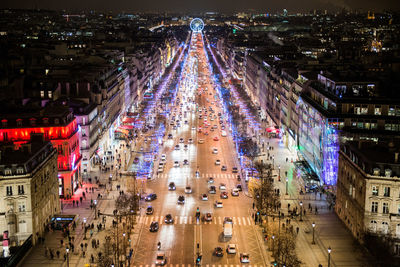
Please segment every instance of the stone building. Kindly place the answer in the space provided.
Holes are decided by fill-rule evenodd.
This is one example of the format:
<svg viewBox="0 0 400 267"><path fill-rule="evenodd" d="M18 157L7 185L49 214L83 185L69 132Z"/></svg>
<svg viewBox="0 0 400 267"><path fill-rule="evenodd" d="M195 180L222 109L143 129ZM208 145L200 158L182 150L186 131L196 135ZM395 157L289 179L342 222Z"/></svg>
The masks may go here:
<svg viewBox="0 0 400 267"><path fill-rule="evenodd" d="M49 141L44 141L43 134L31 134L31 140L27 142L2 144L0 148L1 155L0 162L0 230L3 236L8 236L9 240L5 243L3 240L2 245L3 252L9 249L5 245L7 242L9 247L21 245L24 241L32 235L32 241L34 245L37 241L39 236L43 236L46 224L49 223L54 214L58 213L60 209L57 161L57 151Z"/></svg>

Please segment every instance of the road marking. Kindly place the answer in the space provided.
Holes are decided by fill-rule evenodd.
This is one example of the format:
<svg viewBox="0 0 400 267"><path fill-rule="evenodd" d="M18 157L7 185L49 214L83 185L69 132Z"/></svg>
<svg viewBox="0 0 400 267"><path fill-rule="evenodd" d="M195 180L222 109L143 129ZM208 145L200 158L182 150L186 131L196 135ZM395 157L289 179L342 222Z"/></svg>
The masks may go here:
<svg viewBox="0 0 400 267"><path fill-rule="evenodd" d="M236 219L236 217L233 217L232 219L234 224L237 224Z"/></svg>
<svg viewBox="0 0 400 267"><path fill-rule="evenodd" d="M229 265L225 264L224 267L227 267Z"/></svg>
<svg viewBox="0 0 400 267"><path fill-rule="evenodd" d="M179 223L182 224L183 218L184 217L179 217Z"/></svg>
<svg viewBox="0 0 400 267"><path fill-rule="evenodd" d="M175 224L177 224L177 220L175 218L174 223Z"/></svg>
<svg viewBox="0 0 400 267"><path fill-rule="evenodd" d="M250 226L252 224L250 218L251 217L247 217L247 219Z"/></svg>
<svg viewBox="0 0 400 267"><path fill-rule="evenodd" d="M236 267L240 267L240 265L236 265Z"/></svg>
<svg viewBox="0 0 400 267"><path fill-rule="evenodd" d="M192 217L190 215L189 220L189 224L192 224Z"/></svg>
<svg viewBox="0 0 400 267"><path fill-rule="evenodd" d="M221 267L221 265L218 265L218 267Z"/></svg>
<svg viewBox="0 0 400 267"><path fill-rule="evenodd" d="M218 220L219 224L222 224L222 220L221 217L218 217Z"/></svg>
<svg viewBox="0 0 400 267"><path fill-rule="evenodd" d="M187 224L187 217L185 215L184 220L184 224Z"/></svg>
<svg viewBox="0 0 400 267"><path fill-rule="evenodd" d="M188 264L188 267L191 267L191 264Z"/></svg>
<svg viewBox="0 0 400 267"><path fill-rule="evenodd" d="M214 220L214 224L217 224L216 220Z"/></svg>
<svg viewBox="0 0 400 267"><path fill-rule="evenodd" d="M238 226L239 225L241 225L241 221L239 216L237 219Z"/></svg>
<svg viewBox="0 0 400 267"><path fill-rule="evenodd" d="M233 267L232 263L230 266L231 267Z"/></svg>

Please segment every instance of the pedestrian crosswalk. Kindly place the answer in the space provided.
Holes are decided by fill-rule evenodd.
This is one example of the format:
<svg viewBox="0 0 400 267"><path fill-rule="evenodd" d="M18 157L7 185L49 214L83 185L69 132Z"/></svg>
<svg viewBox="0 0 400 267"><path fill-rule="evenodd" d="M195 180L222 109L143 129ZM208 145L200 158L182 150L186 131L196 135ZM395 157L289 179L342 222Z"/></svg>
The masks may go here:
<svg viewBox="0 0 400 267"><path fill-rule="evenodd" d="M255 265L241 263L243 264L202 264L203 267L262 267L265 265L259 264L260 265L254 264ZM193 264L166 264L163 266L168 267L194 267L197 265ZM156 267L156 265L154 264L144 264L140 265L132 265L132 267Z"/></svg>
<svg viewBox="0 0 400 267"><path fill-rule="evenodd" d="M212 218L212 221L206 222L202 220L198 221L197 221L196 217L192 216L178 216L174 217L173 215L174 223L172 224L195 224L199 223L203 224L207 224L222 225L224 220L224 217L220 217L220 216ZM139 224L149 225L149 227L152 222L157 222L160 224L166 224L164 221L164 216L153 216L150 215L146 216L141 216L137 219ZM232 216L234 225L238 225L247 226L254 225L254 220L249 216L245 216L241 217L239 216L237 217L233 217Z"/></svg>
<svg viewBox="0 0 400 267"><path fill-rule="evenodd" d="M239 174L223 173L201 173L198 178L207 178L212 177L215 179L237 179L237 175ZM176 175L172 175L165 173L161 173L156 176L160 179L176 178ZM195 175L189 175L187 176L191 176L195 177Z"/></svg>

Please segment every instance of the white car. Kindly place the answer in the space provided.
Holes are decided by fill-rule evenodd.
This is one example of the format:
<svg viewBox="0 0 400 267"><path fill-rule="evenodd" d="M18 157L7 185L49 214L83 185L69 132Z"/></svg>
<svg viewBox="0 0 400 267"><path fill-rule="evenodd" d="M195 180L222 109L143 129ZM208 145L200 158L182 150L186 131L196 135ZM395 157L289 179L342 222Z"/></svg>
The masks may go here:
<svg viewBox="0 0 400 267"><path fill-rule="evenodd" d="M250 261L249 254L247 253L241 253L240 256L240 262L243 263L250 263Z"/></svg>
<svg viewBox="0 0 400 267"><path fill-rule="evenodd" d="M184 143L184 139L182 138L180 138L180 143Z"/></svg>
<svg viewBox="0 0 400 267"><path fill-rule="evenodd" d="M191 138L189 138L188 141L189 144L192 144L193 143L193 139Z"/></svg>
<svg viewBox="0 0 400 267"><path fill-rule="evenodd" d="M220 183L219 188L221 190L226 190L226 185L224 183Z"/></svg>
<svg viewBox="0 0 400 267"><path fill-rule="evenodd" d="M222 137L226 137L227 135L226 131L222 130L224 131L221 131L221 135Z"/></svg>
<svg viewBox="0 0 400 267"><path fill-rule="evenodd" d="M179 167L180 165L178 161L175 161L174 163L174 167Z"/></svg>
<svg viewBox="0 0 400 267"><path fill-rule="evenodd" d="M162 154L161 157L161 161L166 161L166 154Z"/></svg>
<svg viewBox="0 0 400 267"><path fill-rule="evenodd" d="M214 154L218 154L218 149L217 148L213 148L212 153Z"/></svg>
<svg viewBox="0 0 400 267"><path fill-rule="evenodd" d="M222 208L223 206L223 205L222 201L217 200L215 203L215 207L218 208Z"/></svg>
<svg viewBox="0 0 400 267"><path fill-rule="evenodd" d="M162 173L164 171L164 167L163 166L159 166L157 171L158 173Z"/></svg>
<svg viewBox="0 0 400 267"><path fill-rule="evenodd" d="M218 158L215 162L215 165L220 165L221 163L219 159Z"/></svg>
<svg viewBox="0 0 400 267"><path fill-rule="evenodd" d="M239 190L237 188L233 188L231 192L231 195L234 196L239 196Z"/></svg>
<svg viewBox="0 0 400 267"><path fill-rule="evenodd" d="M155 264L158 265L165 265L167 261L167 259L165 255L165 252L158 252L156 257L156 261Z"/></svg>
<svg viewBox="0 0 400 267"><path fill-rule="evenodd" d="M202 200L205 201L209 200L208 199L208 195L207 194L203 194L202 196Z"/></svg>
<svg viewBox="0 0 400 267"><path fill-rule="evenodd" d="M175 147L175 150L180 150L180 147L178 143Z"/></svg>
<svg viewBox="0 0 400 267"><path fill-rule="evenodd" d="M204 143L204 139L199 139L198 142L199 144L203 144Z"/></svg>
<svg viewBox="0 0 400 267"><path fill-rule="evenodd" d="M192 127L191 130L195 131L196 129L196 127Z"/></svg>
<svg viewBox="0 0 400 267"><path fill-rule="evenodd" d="M226 250L228 254L236 254L236 244L228 244L227 248Z"/></svg>
<svg viewBox="0 0 400 267"><path fill-rule="evenodd" d="M187 194L191 194L192 193L192 189L191 186L186 186L185 189L185 193Z"/></svg>

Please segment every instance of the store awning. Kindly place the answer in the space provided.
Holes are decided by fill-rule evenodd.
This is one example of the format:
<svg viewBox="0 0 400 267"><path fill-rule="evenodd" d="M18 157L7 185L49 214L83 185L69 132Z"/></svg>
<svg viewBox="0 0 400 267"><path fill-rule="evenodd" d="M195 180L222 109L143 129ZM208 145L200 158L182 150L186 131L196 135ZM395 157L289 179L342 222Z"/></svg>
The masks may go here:
<svg viewBox="0 0 400 267"><path fill-rule="evenodd" d="M135 127L132 125L121 125L117 128L120 129L124 129L127 130L132 129Z"/></svg>
<svg viewBox="0 0 400 267"><path fill-rule="evenodd" d="M125 123L134 123L138 120L135 118L127 117L123 119L122 122Z"/></svg>

